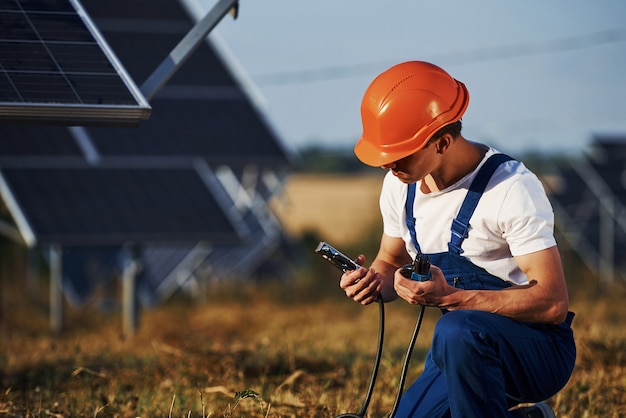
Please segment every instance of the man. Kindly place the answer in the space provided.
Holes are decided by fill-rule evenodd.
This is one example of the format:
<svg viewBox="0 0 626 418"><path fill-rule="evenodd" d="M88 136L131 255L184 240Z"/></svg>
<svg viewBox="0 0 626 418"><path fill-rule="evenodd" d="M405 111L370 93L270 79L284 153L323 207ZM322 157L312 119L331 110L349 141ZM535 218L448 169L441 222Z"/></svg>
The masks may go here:
<svg viewBox="0 0 626 418"><path fill-rule="evenodd" d="M343 273L340 285L349 297L362 304L369 304L381 296L386 303L400 297L410 303L438 307L444 312L437 324L423 373L403 395L396 417L530 417L555 416L549 407L541 402L558 392L569 380L575 361L575 345L570 325L574 314L568 312L568 295L560 257L553 234L553 212L541 183L524 165L483 144L468 141L461 134L461 118L468 106L469 94L465 86L442 69L430 63L415 61L397 65L379 75L366 90L361 107L363 134L355 147L355 154L363 163L389 170L383 182L380 203L384 226L379 252L369 267ZM405 278L399 272L400 267L411 262L419 254L427 254L432 264L430 280L421 282ZM516 404L539 402L534 405L512 409ZM363 266L366 260L361 254L356 261Z"/></svg>

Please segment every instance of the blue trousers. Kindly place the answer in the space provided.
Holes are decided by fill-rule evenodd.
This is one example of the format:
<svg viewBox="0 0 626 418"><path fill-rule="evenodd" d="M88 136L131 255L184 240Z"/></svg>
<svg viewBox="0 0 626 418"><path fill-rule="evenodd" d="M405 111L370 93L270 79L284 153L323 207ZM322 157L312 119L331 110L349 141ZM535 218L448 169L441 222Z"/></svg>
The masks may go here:
<svg viewBox="0 0 626 418"><path fill-rule="evenodd" d="M522 402L537 402L553 396L567 383L574 366L576 351L570 324L573 314L568 315L568 321L560 325L549 325L521 323L502 316L481 311L463 310L449 312L443 315L436 325L431 349L426 359L423 373L402 396L396 417L413 417L436 418L440 417L491 418L510 416L508 408Z"/></svg>

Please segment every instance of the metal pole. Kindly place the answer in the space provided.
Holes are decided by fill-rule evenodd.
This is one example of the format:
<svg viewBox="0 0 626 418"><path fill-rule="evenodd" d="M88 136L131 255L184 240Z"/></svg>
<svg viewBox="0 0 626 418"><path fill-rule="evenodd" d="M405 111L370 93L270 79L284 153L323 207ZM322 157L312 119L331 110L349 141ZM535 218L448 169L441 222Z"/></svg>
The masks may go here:
<svg viewBox="0 0 626 418"><path fill-rule="evenodd" d="M134 259L129 260L124 269L123 276L123 332L125 336L130 336L134 335L137 328L138 320L138 310L136 294L136 276L138 268L137 263Z"/></svg>
<svg viewBox="0 0 626 418"><path fill-rule="evenodd" d="M600 255L599 268L600 284L603 291L607 291L613 282L614 274L615 231L614 210L614 196L610 194L603 197L604 203L600 208L600 224L599 243Z"/></svg>
<svg viewBox="0 0 626 418"><path fill-rule="evenodd" d="M238 0L220 0L206 15L203 19L196 23L193 27L140 87L141 92L149 102L186 61L195 50L206 38L210 32L231 9L234 10L233 15L236 16L238 5Z"/></svg>
<svg viewBox="0 0 626 418"><path fill-rule="evenodd" d="M63 327L63 304L61 280L62 274L62 249L60 245L56 244L52 244L50 247L50 315L50 323L52 331L57 333L61 331Z"/></svg>

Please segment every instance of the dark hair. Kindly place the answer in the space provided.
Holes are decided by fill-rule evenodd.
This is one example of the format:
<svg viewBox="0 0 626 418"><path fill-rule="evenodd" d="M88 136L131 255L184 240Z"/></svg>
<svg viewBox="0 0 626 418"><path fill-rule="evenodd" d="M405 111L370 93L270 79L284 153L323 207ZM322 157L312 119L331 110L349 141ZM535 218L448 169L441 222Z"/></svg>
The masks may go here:
<svg viewBox="0 0 626 418"><path fill-rule="evenodd" d="M450 134L453 138L457 138L461 134L462 126L462 120L457 121L452 123L444 126L437 131L429 140L425 147L429 146L430 144L434 142L442 136L446 134Z"/></svg>

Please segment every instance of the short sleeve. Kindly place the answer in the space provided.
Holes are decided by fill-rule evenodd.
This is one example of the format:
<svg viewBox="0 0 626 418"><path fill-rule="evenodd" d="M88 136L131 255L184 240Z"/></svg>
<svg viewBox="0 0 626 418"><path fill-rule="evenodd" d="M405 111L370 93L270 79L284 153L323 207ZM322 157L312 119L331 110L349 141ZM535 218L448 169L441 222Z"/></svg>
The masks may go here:
<svg viewBox="0 0 626 418"><path fill-rule="evenodd" d="M498 217L500 226L503 232L503 237L508 243L511 254L515 256L527 254L555 246L556 242L554 236L554 216L552 207L541 182L532 172L526 171L517 177L508 190Z"/></svg>

